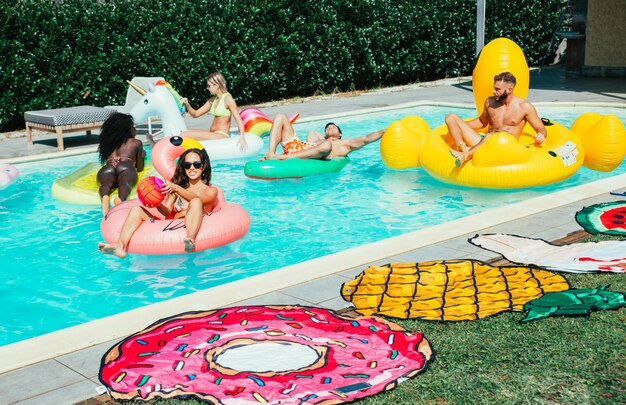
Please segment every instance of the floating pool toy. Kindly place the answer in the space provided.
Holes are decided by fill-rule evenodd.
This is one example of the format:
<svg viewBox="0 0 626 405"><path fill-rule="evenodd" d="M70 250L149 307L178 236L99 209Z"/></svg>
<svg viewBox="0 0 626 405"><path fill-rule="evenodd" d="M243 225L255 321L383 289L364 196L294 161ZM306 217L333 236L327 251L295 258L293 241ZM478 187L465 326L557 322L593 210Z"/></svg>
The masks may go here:
<svg viewBox="0 0 626 405"><path fill-rule="evenodd" d="M312 159L297 159L275 160L253 161L247 162L244 167L244 174L249 177L254 178L270 180L289 178L298 178L321 174L340 172L350 161L348 157L340 157L326 160Z"/></svg>
<svg viewBox="0 0 626 405"><path fill-rule="evenodd" d="M158 206L165 198L165 194L161 190L164 184L164 181L158 177L154 176L148 176L137 183L137 195L140 202L146 207L153 208Z"/></svg>
<svg viewBox="0 0 626 405"><path fill-rule="evenodd" d="M596 242L578 243L561 246L554 245L541 239L535 239L506 234L485 234L472 237L469 242L482 248L502 255L511 262L526 265L532 265L558 272L585 273L596 272L611 272L622 273L626 272L626 240L616 240Z"/></svg>
<svg viewBox="0 0 626 405"><path fill-rule="evenodd" d="M211 140L202 140L198 142L202 144L212 160L227 160L254 157L260 154L264 147L263 139L246 132L246 149L241 151L239 140L241 135L232 135L227 138ZM180 135L185 136L185 131Z"/></svg>
<svg viewBox="0 0 626 405"><path fill-rule="evenodd" d="M513 94L526 100L528 94L530 79L529 69L523 51L515 42L505 38L496 38L488 43L481 51L477 62L472 74L472 85L476 108L478 117L483 113L485 100L489 97L493 96L494 88L494 76L507 71L511 73L515 76L517 82Z"/></svg>
<svg viewBox="0 0 626 405"><path fill-rule="evenodd" d="M525 322L546 317L559 316L584 316L589 315L592 311L617 309L626 305L626 297L624 293L613 292L607 290L608 284L594 289L572 289L564 291L548 293L543 296L525 304L523 310L527 312L526 317L520 321Z"/></svg>
<svg viewBox="0 0 626 405"><path fill-rule="evenodd" d="M593 124L594 131L570 130L557 123L544 120L547 132L546 141L540 145L536 144L532 136L537 134L529 124L525 126L519 140L509 134L502 132L492 134L475 152L474 157L460 167L456 167L454 158L449 152L454 143L445 124L432 130L420 117L406 117L391 124L384 134L380 144L381 157L387 166L394 169L402 169L422 166L432 176L444 182L482 188L523 188L555 183L569 178L584 164L596 170L612 170L623 158L626 151L626 138L623 144L621 139L626 137L612 117L604 123ZM489 43L482 51L473 74L474 95L478 114L482 114L485 99L493 93L493 76L506 71L513 73L516 77L515 95L525 98L528 92L529 74L523 51L514 42L504 38L499 38ZM596 136L595 131L602 132L602 136ZM487 132L486 127L477 132ZM579 132L585 141L578 137Z"/></svg>
<svg viewBox="0 0 626 405"><path fill-rule="evenodd" d="M435 321L460 321L481 319L505 311L521 311L525 303L542 296L545 292L560 291L570 288L568 282L560 275L536 268L513 266L491 266L476 260L444 260L368 267L353 280L343 284L341 292L344 299L354 305L357 312L363 315L382 315L404 319L419 319Z"/></svg>
<svg viewBox="0 0 626 405"><path fill-rule="evenodd" d="M533 137L535 133L528 124L519 140L506 132L493 133L475 153L473 158L459 167L455 167L455 160L449 151L453 142L447 131L445 124L431 131L415 132L412 125L419 117L406 117L391 124L382 139L389 135L397 140L396 144L405 145L400 149L381 149L381 154L386 164L390 167L398 169L406 168L406 164L417 161L417 166L422 166L432 176L444 182L483 188L522 188L549 184L565 180L576 172L583 165L584 156L582 145L577 136L558 123L550 123L546 128L548 135L543 145L535 145Z"/></svg>
<svg viewBox="0 0 626 405"><path fill-rule="evenodd" d="M142 331L128 337L110 349L102 359L99 378L115 400L152 400L156 398L193 397L216 404L335 404L349 402L392 389L407 378L413 377L425 369L434 353L422 333L406 331L396 324L377 318L358 317L354 319L344 318L331 311L319 308L280 306L245 306L202 312L188 312L160 320Z"/></svg>
<svg viewBox="0 0 626 405"><path fill-rule="evenodd" d="M7 188L11 184L16 180L19 175L19 172L17 168L9 164L3 163L5 164L0 164L0 190Z"/></svg>
<svg viewBox="0 0 626 405"><path fill-rule="evenodd" d="M195 240L195 252L228 244L245 236L250 228L250 217L246 210L238 204L226 202L222 190L217 186L218 193L218 203L211 213L204 214L199 232ZM127 247L128 253L151 254L173 254L184 253L184 245L183 240L186 236L185 222L184 218L156 220L150 222L144 221L133 235ZM203 149L202 145L193 139L177 136L161 139L154 147L151 154L152 162L155 168L164 179L171 179L174 174L178 157L185 151L192 148ZM140 200L125 201L111 209L103 219L101 225L101 231L104 239L110 244L118 241L122 226L132 207L141 204ZM152 215L162 216L155 207L147 209Z"/></svg>
<svg viewBox="0 0 626 405"><path fill-rule="evenodd" d="M626 236L626 201L615 201L597 204L584 208L576 213L575 219L589 234L602 234L622 236Z"/></svg>
<svg viewBox="0 0 626 405"><path fill-rule="evenodd" d="M151 157L152 163L159 174L165 179L172 179L175 172L177 159L185 151L193 148L202 150L204 148L202 144L191 138L184 138L180 136L172 136L160 140L152 147Z"/></svg>
<svg viewBox="0 0 626 405"><path fill-rule="evenodd" d="M181 113L179 96L166 81L157 81L146 90L132 84L130 85L143 96L129 112L136 124L142 122L153 116L160 116L164 137L178 136L185 137L185 133L193 133L194 129L188 129ZM242 150L239 144L239 135L223 139L198 141L203 145L211 160L222 160L256 156L263 150L263 141L252 134L245 132L247 147Z"/></svg>
<svg viewBox="0 0 626 405"><path fill-rule="evenodd" d="M430 127L424 119L418 116L407 116L401 120L393 122L386 130L380 141L380 149L381 157L386 166L390 168L399 170L421 166L420 159L420 154L428 140L430 131Z"/></svg>
<svg viewBox="0 0 626 405"><path fill-rule="evenodd" d="M68 175L54 181L52 188L52 193L53 197L60 201L76 204L91 205L100 205L99 186L97 180L97 174L102 166L99 162L91 162L84 165ZM146 162L144 166L144 170L138 173L138 177L139 181L147 177L152 176L157 174L152 165ZM132 189L128 199L137 197L135 184ZM119 196L116 188L111 194L112 199Z"/></svg>
<svg viewBox="0 0 626 405"><path fill-rule="evenodd" d="M195 252L226 245L233 242L246 235L250 227L250 217L246 210L238 204L226 202L222 190L216 187L218 191L218 203L211 213L204 213L198 234L195 240ZM185 253L185 247L183 241L186 236L185 218L178 219L156 219L152 221L143 221L139 228L134 232L127 247L128 253L145 254L180 254ZM141 205L140 200L129 200L115 206L105 215L101 223L101 233L106 242L110 244L117 242L124 222L133 206ZM161 216L156 208L147 209L152 215Z"/></svg>
<svg viewBox="0 0 626 405"><path fill-rule="evenodd" d="M581 140L585 153L585 158L584 165L589 168L597 171L608 172L613 170L620 165L626 154L626 131L621 121L615 115L608 115L604 116L592 112L588 112L578 117L572 125L571 131L577 134Z"/></svg>
<svg viewBox="0 0 626 405"><path fill-rule="evenodd" d="M186 106L182 103L180 94L171 86L171 84L164 80L159 79L152 84L155 86L164 86L171 94L173 99L177 106L179 112L182 116L186 111ZM135 86L133 83L133 89Z"/></svg>
<svg viewBox="0 0 626 405"><path fill-rule="evenodd" d="M445 124L433 130L431 134L431 144L420 157L426 171L435 178L452 183L484 188L522 188L550 184L562 181L573 175L584 163L584 153L580 139L562 125L550 122L545 125L547 136L543 144L537 145L534 140L535 131L527 123L519 140L505 132L494 133L476 150L472 159L458 168L449 152L452 142Z"/></svg>
<svg viewBox="0 0 626 405"><path fill-rule="evenodd" d="M244 124L244 130L260 137L264 137L269 135L273 121L258 109L253 107L245 108L240 111L240 115ZM289 117L289 122L293 124L299 118L299 112Z"/></svg>

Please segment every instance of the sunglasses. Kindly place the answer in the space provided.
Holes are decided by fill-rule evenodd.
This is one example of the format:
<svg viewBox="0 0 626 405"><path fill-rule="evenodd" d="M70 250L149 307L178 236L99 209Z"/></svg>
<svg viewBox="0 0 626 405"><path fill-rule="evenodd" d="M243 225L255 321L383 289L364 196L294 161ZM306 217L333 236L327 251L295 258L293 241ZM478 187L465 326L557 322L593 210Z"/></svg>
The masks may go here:
<svg viewBox="0 0 626 405"><path fill-rule="evenodd" d="M197 169L201 168L203 164L202 163L201 161L188 162L186 161L182 163L185 170L190 169L192 166Z"/></svg>

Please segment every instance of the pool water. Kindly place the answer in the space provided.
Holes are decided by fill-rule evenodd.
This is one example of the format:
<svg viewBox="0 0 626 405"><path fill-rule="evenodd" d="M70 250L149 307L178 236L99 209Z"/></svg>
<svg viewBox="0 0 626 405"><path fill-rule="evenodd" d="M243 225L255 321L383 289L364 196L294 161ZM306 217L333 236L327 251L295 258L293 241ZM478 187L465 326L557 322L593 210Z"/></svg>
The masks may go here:
<svg viewBox="0 0 626 405"><path fill-rule="evenodd" d="M568 180L555 185L521 190L480 190L446 184L433 179L422 168L397 171L386 168L380 158L378 143L351 153L351 163L339 173L278 181L252 180L243 175L243 161L213 162L213 182L224 189L227 200L240 204L248 210L252 219L251 229L246 237L225 247L186 255L130 255L124 260L99 254L96 244L102 240L99 228L101 216L99 207L67 204L54 200L50 192L53 181L72 172L85 163L98 160L95 154L17 165L22 175L13 185L0 192L0 272L3 282L0 286L0 346L128 310L347 249L481 212L490 208L512 203L622 173L626 170L624 164L611 173L594 172L584 168ZM334 119L347 137L357 136L388 127L390 123L407 115L420 115L434 128L442 123L446 113L454 112L464 117L473 116L473 109L424 106ZM540 115L570 126L575 118L586 111L617 115L626 123L626 108L576 108L558 109L538 107ZM304 134L308 129L322 130L324 122L310 122L296 125L297 132Z"/></svg>

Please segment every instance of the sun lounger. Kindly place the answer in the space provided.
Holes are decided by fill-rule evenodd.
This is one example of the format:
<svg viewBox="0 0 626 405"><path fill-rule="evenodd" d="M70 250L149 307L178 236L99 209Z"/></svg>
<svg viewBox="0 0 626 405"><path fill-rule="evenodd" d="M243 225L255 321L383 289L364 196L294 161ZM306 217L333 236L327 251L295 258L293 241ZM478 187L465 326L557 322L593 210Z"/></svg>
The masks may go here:
<svg viewBox="0 0 626 405"><path fill-rule="evenodd" d="M49 132L53 132L57 134L57 147L59 151L64 150L63 134L69 132L86 131L87 136L91 136L91 130L95 130L100 128L105 120L115 111L113 110L99 107L89 106L78 106L74 107L34 111L28 111L24 113L25 122L27 134L27 144L33 145L32 132L33 128Z"/></svg>

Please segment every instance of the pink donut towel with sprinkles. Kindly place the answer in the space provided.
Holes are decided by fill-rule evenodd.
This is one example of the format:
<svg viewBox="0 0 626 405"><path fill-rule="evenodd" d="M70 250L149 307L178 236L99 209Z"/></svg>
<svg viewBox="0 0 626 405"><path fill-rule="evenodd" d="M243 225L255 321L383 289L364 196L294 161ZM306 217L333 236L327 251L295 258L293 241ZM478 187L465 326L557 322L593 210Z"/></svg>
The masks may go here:
<svg viewBox="0 0 626 405"><path fill-rule="evenodd" d="M246 306L220 309L212 311L183 313L158 321L144 330L125 339L110 349L102 359L99 378L116 400L150 400L156 398L192 397L217 404L335 404L348 402L394 388L398 383L423 371L434 355L430 345L421 333L406 331L396 324L376 317L345 318L327 309L293 306Z"/></svg>

